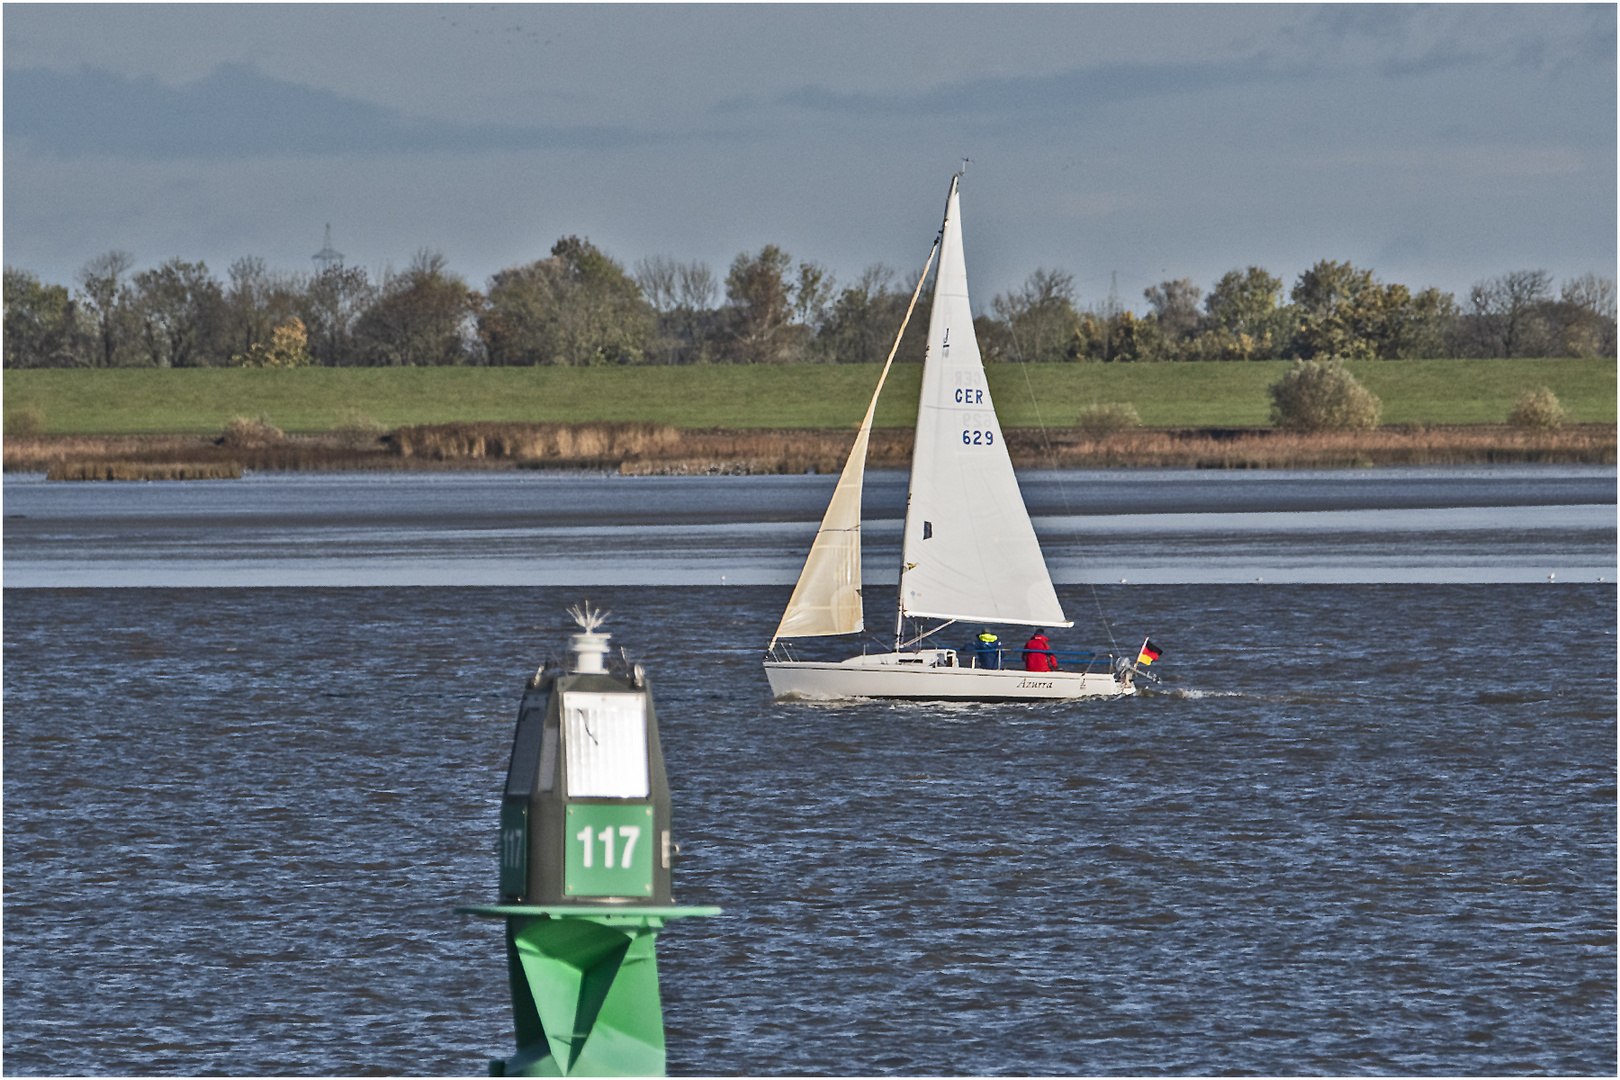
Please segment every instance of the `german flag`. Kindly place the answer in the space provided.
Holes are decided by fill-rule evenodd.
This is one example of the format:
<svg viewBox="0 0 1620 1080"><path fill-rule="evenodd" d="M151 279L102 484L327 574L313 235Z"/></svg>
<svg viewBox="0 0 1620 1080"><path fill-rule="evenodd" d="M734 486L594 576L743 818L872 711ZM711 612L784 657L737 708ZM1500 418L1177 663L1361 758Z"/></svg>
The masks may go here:
<svg viewBox="0 0 1620 1080"><path fill-rule="evenodd" d="M1137 659L1137 664L1149 665L1163 654L1151 641L1151 639L1146 639Z"/></svg>

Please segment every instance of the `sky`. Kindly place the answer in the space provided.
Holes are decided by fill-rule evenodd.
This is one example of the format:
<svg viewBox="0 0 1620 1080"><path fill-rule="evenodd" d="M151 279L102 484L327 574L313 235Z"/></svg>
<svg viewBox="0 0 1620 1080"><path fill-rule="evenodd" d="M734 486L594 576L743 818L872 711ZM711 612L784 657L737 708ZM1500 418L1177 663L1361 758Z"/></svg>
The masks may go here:
<svg viewBox="0 0 1620 1080"><path fill-rule="evenodd" d="M1473 282L1519 269L1544 269L1558 282L1585 273L1616 276L1616 9L1615 5L595 5L11 4L4 5L3 262L65 285L96 254L124 249L145 269L172 258L205 261L220 277L239 256L259 255L275 270L310 271L327 224L348 265L404 269L419 250L437 251L476 289L498 270L546 256L558 237L583 235L627 268L654 256L707 263L721 279L735 256L773 244L849 283L877 263L903 277L920 269L938 227L950 178L966 158L961 217L975 310L1043 268L1071 273L1082 308L1116 297L1141 312L1146 287L1184 277L1206 290L1227 271L1257 264L1289 285L1319 259L1347 260L1386 281L1465 294Z"/></svg>

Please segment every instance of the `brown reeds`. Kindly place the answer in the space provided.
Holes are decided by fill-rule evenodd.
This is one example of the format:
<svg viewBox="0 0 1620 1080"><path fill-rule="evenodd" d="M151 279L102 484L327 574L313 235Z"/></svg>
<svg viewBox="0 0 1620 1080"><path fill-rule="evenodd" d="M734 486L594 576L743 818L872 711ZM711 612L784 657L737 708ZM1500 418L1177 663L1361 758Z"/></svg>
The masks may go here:
<svg viewBox="0 0 1620 1080"><path fill-rule="evenodd" d="M247 447L225 445L221 439L204 436L42 436L30 438L6 438L4 445L4 468L8 471L45 471L64 463L129 463L153 465L205 465L231 462L242 468L256 471L397 468L403 464L388 455L379 437L373 435L367 444L358 444L352 438L336 433L318 436L289 435L276 442Z"/></svg>
<svg viewBox="0 0 1620 1080"><path fill-rule="evenodd" d="M1501 425L1435 426L1395 426L1363 431L1291 432L1268 428L1236 429L1135 429L1092 438L1077 430L1038 432L1026 428L1007 433L1014 462L1025 467L1088 467L1143 466L1244 469L1515 463L1614 464L1616 460L1616 430L1610 425L1593 424L1556 431L1529 431Z"/></svg>
<svg viewBox="0 0 1620 1080"><path fill-rule="evenodd" d="M748 474L835 473L842 468L855 436L851 429L685 430L653 424L469 424L403 428L386 435L342 431L313 435L288 435L251 446L226 446L223 439L199 436L9 436L4 443L4 468L15 471L43 471L71 462L86 468L118 463L160 466L229 464L248 470L578 469L608 469L630 474ZM1212 468L1309 468L1381 465L1453 465L1521 462L1615 464L1617 431L1613 425L1587 424L1548 430L1495 425L1431 427L1393 426L1367 431L1295 433L1266 428L1202 429L1135 428L1091 435L1077 428L1009 429L1004 434L1014 464L1021 468L1152 466ZM912 434L908 428L873 431L867 461L872 468L906 468L911 458Z"/></svg>
<svg viewBox="0 0 1620 1080"><path fill-rule="evenodd" d="M241 479L243 468L235 462L225 462L198 464L157 464L126 462L78 462L58 462L47 471L47 481L160 481L214 479Z"/></svg>
<svg viewBox="0 0 1620 1080"><path fill-rule="evenodd" d="M680 444L661 457L626 460L619 468L625 475L661 475L838 473L843 467L856 436L853 430L795 429L743 430L717 428L683 432ZM909 464L913 439L910 429L881 429L871 432L866 463L873 468L903 468Z"/></svg>
<svg viewBox="0 0 1620 1080"><path fill-rule="evenodd" d="M285 442L285 434L263 417L255 418L236 416L227 423L218 441L220 445L236 449L260 449L277 446Z"/></svg>
<svg viewBox="0 0 1620 1080"><path fill-rule="evenodd" d="M681 443L682 433L671 425L626 422L573 424L466 423L401 427L384 438L391 452L401 457L437 461L496 460L512 462L599 463L656 457Z"/></svg>

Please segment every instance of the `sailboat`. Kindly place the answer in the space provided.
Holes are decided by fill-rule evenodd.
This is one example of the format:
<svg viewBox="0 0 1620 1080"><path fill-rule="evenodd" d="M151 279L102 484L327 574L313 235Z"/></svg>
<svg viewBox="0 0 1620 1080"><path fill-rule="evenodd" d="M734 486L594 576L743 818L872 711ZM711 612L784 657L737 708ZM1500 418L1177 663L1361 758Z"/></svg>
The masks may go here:
<svg viewBox="0 0 1620 1080"><path fill-rule="evenodd" d="M963 252L958 172L952 179L943 223L794 591L766 653L764 668L774 696L817 699L878 698L975 701L1064 699L1134 695L1138 667L1130 658L1082 653L1083 666L1058 653L1058 670L1027 670L1017 652L995 655L923 643L949 625L1068 627L1024 503L991 398L972 322ZM861 583L860 514L866 452L877 403L905 328L937 253L938 265L925 354L904 532L893 650L826 662L791 659L785 639L864 632Z"/></svg>

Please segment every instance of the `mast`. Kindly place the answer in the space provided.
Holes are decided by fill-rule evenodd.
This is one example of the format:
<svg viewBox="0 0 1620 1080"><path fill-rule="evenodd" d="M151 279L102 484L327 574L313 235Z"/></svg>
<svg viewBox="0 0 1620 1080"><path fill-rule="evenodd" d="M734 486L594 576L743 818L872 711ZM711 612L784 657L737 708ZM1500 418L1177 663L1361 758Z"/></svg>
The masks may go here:
<svg viewBox="0 0 1620 1080"><path fill-rule="evenodd" d="M909 483L906 515L902 535L901 565L896 596L895 651L899 651L904 635L905 606L904 601L905 575L908 568L905 561L905 538L911 535L913 496ZM940 229L935 241L934 250L939 251L943 244L946 229L950 219L950 207L968 163L964 158L962 168L952 178ZM926 370L933 348L933 318L931 313L929 337L925 344L924 369ZM914 441L913 454L913 472L915 469L919 446ZM938 269L935 270L936 294L938 290ZM919 291L922 284L919 280Z"/></svg>
<svg viewBox="0 0 1620 1080"><path fill-rule="evenodd" d="M897 649L903 647L906 618L1049 626L1073 625L1064 617L1022 496L996 412L974 329L964 254L958 174L952 179L943 223L915 430L897 606Z"/></svg>

